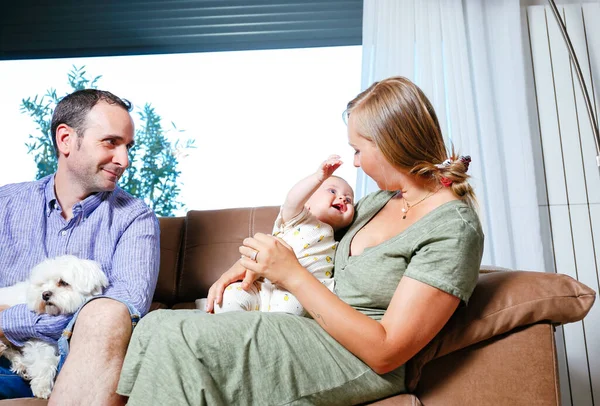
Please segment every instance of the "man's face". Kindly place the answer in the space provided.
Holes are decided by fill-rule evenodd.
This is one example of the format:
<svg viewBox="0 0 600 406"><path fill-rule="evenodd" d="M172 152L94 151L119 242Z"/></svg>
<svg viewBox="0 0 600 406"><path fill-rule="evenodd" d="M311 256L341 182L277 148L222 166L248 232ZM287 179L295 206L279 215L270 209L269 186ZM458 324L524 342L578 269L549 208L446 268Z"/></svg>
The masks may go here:
<svg viewBox="0 0 600 406"><path fill-rule="evenodd" d="M87 194L114 190L119 179L129 164L128 151L134 143L134 126L128 111L117 105L112 105L101 101L91 109L87 116L85 130L83 137L77 136L71 142L71 147L65 161L71 177Z"/></svg>

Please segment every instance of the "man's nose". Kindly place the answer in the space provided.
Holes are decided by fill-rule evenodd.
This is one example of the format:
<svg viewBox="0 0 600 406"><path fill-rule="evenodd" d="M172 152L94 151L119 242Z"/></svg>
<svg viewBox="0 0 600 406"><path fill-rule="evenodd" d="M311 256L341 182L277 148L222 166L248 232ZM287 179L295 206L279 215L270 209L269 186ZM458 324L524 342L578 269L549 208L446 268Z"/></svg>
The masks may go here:
<svg viewBox="0 0 600 406"><path fill-rule="evenodd" d="M123 168L124 169L128 167L129 165L129 158L128 154L129 152L126 146L123 145L116 148L115 154L113 158L113 163L117 164Z"/></svg>

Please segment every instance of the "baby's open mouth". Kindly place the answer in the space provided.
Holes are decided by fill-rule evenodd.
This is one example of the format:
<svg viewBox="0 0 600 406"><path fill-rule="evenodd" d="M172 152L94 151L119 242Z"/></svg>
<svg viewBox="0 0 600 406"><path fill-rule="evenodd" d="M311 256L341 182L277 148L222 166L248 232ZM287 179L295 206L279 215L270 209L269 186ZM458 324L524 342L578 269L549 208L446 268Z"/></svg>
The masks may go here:
<svg viewBox="0 0 600 406"><path fill-rule="evenodd" d="M343 213L343 212L347 211L345 209L345 205L341 204L333 204L332 207L333 207L339 211Z"/></svg>

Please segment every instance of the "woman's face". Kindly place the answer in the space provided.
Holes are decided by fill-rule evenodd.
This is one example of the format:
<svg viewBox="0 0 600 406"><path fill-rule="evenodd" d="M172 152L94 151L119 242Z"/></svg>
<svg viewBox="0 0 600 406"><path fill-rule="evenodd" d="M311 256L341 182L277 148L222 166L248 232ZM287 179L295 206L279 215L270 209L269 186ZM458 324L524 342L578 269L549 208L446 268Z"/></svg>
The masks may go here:
<svg viewBox="0 0 600 406"><path fill-rule="evenodd" d="M383 190L400 190L402 175L399 170L392 166L385 158L374 142L363 137L356 131L355 115L351 114L348 121L348 137L350 146L355 150L354 159L354 166L362 168L363 171L376 182L379 188Z"/></svg>

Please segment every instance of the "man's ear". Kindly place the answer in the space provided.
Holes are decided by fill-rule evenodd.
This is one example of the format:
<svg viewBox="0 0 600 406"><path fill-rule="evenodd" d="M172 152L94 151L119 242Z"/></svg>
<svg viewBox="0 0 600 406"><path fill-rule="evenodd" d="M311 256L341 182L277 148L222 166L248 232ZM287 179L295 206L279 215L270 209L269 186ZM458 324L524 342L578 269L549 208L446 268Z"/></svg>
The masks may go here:
<svg viewBox="0 0 600 406"><path fill-rule="evenodd" d="M72 150L76 148L76 140L77 136L75 130L71 127L63 123L58 126L56 130L56 139L58 151L64 155L68 156Z"/></svg>

